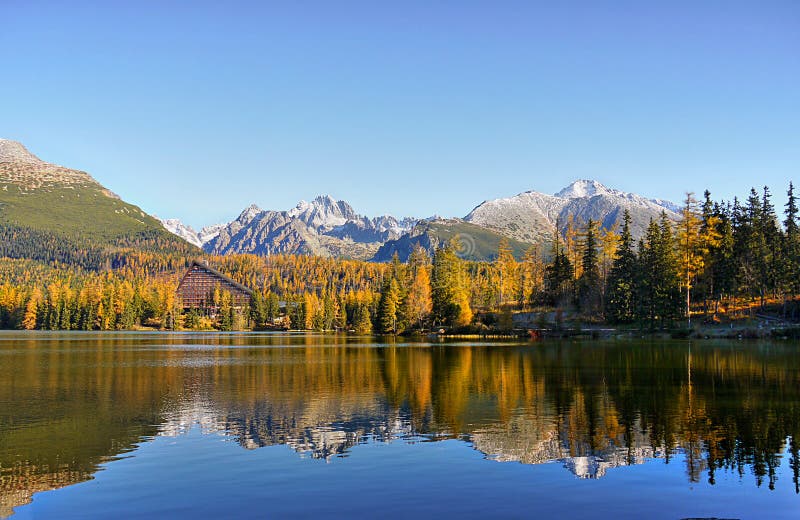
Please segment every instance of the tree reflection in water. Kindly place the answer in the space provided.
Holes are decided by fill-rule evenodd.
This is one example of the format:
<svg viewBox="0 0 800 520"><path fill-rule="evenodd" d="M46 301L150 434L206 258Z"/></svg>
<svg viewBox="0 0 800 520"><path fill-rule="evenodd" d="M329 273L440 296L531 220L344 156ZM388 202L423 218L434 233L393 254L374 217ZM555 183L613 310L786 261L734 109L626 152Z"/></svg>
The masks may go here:
<svg viewBox="0 0 800 520"><path fill-rule="evenodd" d="M682 455L688 480L715 482L717 472L752 473L756 485L776 486L776 467L789 463L798 492L798 443L800 427L800 358L796 344L650 342L457 344L373 343L371 339L315 335L129 334L108 335L64 334L23 335L10 333L0 337L0 517L29 500L33 493L90 479L101 463L117 458L153 436L178 436L193 427L229 436L246 449L285 444L303 455L324 459L345 454L358 443L403 439L464 439L491 460L535 464L558 461L580 478L599 478L611 468Z"/></svg>

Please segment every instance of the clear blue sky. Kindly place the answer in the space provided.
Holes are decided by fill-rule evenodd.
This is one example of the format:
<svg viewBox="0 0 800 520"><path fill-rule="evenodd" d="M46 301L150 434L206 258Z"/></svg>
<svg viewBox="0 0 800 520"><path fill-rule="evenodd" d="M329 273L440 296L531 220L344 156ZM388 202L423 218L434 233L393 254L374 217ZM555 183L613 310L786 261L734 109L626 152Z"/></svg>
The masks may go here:
<svg viewBox="0 0 800 520"><path fill-rule="evenodd" d="M126 199L163 217L178 217L195 226L231 219L252 202L269 209L285 209L323 192L345 199L366 214L462 216L483 200L530 190L554 192L576 178L594 178L610 186L655 197L679 200L687 189L701 193L707 187L720 198L746 194L751 185L770 184L780 205L789 180L800 181L800 2L795 0L622 2L448 1L306 1L264 2L0 0L0 137L20 140L43 159L86 170Z"/></svg>

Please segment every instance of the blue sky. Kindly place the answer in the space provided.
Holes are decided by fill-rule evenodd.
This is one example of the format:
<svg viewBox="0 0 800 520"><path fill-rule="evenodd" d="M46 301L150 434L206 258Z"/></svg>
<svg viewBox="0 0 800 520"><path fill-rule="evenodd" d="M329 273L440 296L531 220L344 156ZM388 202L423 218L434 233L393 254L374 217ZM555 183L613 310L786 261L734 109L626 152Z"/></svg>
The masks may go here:
<svg viewBox="0 0 800 520"><path fill-rule="evenodd" d="M163 217L178 217L195 226L229 220L250 203L283 210L323 192L350 201L357 211L373 214L462 216L483 200L532 189L553 193L576 178L593 178L615 188L678 201L688 189L700 193L707 187L720 198L746 194L751 185L769 184L781 205L789 179L800 180L800 1L543 2L529 1L375 1L209 2L169 1L105 2L2 0L0 4L0 137L20 140L44 160L86 170L125 199Z"/></svg>

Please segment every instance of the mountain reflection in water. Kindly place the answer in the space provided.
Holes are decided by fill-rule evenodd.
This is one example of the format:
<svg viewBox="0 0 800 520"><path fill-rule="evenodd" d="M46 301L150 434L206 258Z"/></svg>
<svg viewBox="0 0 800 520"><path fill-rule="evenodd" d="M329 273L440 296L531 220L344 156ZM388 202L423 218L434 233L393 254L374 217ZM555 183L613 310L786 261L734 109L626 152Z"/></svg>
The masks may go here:
<svg viewBox="0 0 800 520"><path fill-rule="evenodd" d="M0 334L0 517L11 514L13 508L30 501L32 494L90 479L101 464L134 450L138 444L157 436L180 436L192 428L229 437L246 449L284 444L302 455L322 459L346 455L355 444L399 440L407 442L462 439L490 459L531 464L558 462L580 478L598 478L617 466L667 461L679 454L688 482L714 481L718 472L730 472L756 485L798 487L800 423L800 354L796 344L636 342L446 344L374 343L364 338L310 335L138 334L6 334ZM794 482L775 482L779 465L790 467Z"/></svg>

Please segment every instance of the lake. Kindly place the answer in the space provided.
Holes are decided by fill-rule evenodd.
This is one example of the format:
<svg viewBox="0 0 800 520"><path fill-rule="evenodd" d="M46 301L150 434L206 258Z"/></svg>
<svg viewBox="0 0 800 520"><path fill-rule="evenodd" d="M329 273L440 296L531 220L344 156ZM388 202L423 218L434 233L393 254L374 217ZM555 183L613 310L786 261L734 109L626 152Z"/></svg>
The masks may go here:
<svg viewBox="0 0 800 520"><path fill-rule="evenodd" d="M800 518L798 486L800 435L800 344L793 342L615 340L578 342L478 341L416 342L404 339L281 333L0 333L0 517L29 518L383 517L642 518Z"/></svg>

